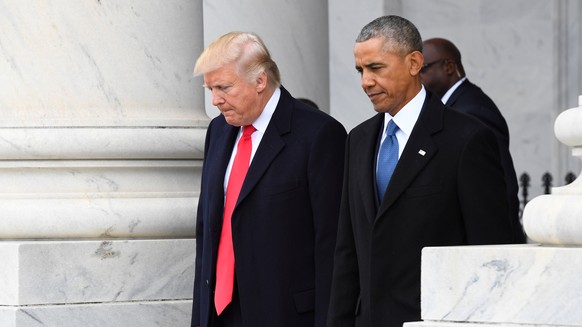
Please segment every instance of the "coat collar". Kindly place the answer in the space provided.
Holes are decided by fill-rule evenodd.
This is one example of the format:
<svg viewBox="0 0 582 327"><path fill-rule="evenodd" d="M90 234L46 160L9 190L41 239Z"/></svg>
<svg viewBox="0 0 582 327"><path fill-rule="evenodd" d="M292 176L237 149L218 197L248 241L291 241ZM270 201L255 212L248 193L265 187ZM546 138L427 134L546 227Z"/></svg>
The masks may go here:
<svg viewBox="0 0 582 327"><path fill-rule="evenodd" d="M281 86L281 96L263 137L255 155L249 168L238 199L237 206L244 200L259 181L264 174L271 163L285 146L285 142L283 136L291 131L291 124L293 112L293 99L289 92Z"/></svg>
<svg viewBox="0 0 582 327"><path fill-rule="evenodd" d="M361 198L364 202L365 216L373 220L377 212L379 204L376 188L375 174L377 153L380 141L380 136L383 130L384 113L379 113L360 125L361 134L353 139L354 144L349 147L356 150L355 155L347 153L351 157L349 161L358 169L350 170L350 174L356 174L356 180L359 186L356 192L360 193Z"/></svg>
<svg viewBox="0 0 582 327"><path fill-rule="evenodd" d="M446 103L447 106L452 106L457 100L469 87L469 86L473 84L467 79L465 79L450 96Z"/></svg>

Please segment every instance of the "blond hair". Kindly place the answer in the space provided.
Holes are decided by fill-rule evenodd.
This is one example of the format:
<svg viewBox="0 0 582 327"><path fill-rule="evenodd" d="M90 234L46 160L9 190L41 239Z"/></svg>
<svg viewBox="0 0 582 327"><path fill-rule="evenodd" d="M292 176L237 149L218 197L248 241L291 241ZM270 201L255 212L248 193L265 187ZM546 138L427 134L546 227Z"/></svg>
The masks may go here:
<svg viewBox="0 0 582 327"><path fill-rule="evenodd" d="M228 64L235 63L238 75L250 82L255 81L263 72L267 73L269 84L276 89L280 84L280 75L279 70L276 64L272 59L268 50L259 36L253 33L247 32L230 32L220 37L211 43L202 53L197 60L194 71L194 75L200 75L210 72Z"/></svg>

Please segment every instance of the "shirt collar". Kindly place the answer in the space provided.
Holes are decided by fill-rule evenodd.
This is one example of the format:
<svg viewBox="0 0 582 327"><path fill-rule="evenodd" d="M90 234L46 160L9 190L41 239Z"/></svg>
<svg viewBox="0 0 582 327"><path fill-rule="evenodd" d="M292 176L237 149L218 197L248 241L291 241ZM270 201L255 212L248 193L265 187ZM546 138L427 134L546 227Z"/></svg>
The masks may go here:
<svg viewBox="0 0 582 327"><path fill-rule="evenodd" d="M423 105L426 98L426 91L423 85L418 94L411 100L393 117L389 114L385 112L384 127L384 132L389 122L389 121L393 119L399 129L403 132L408 136L410 135L415 124L420 114Z"/></svg>
<svg viewBox="0 0 582 327"><path fill-rule="evenodd" d="M454 91L468 78L464 77L458 81L445 93L441 99L441 102L445 104L449 99Z"/></svg>
<svg viewBox="0 0 582 327"><path fill-rule="evenodd" d="M278 103L280 98L281 92L280 88L276 88L276 89L267 103L265 107L259 117L252 124L256 129L258 131L262 133L266 133L265 132Z"/></svg>

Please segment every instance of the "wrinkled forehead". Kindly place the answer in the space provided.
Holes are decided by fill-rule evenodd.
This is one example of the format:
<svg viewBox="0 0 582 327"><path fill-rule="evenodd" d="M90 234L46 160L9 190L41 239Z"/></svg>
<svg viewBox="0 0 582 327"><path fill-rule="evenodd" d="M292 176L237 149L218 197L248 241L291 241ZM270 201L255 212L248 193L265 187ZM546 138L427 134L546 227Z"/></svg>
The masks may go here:
<svg viewBox="0 0 582 327"><path fill-rule="evenodd" d="M217 68L207 72L203 74L204 85L208 87L212 87L213 85L220 84L226 84L231 83L238 79L238 75L235 63L231 63L220 66Z"/></svg>

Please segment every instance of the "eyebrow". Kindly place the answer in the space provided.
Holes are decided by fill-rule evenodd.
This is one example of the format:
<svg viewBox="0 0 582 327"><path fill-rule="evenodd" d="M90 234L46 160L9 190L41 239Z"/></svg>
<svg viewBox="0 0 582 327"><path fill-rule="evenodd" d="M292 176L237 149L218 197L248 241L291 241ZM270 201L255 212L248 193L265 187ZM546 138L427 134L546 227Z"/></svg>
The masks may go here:
<svg viewBox="0 0 582 327"><path fill-rule="evenodd" d="M373 62L360 66L361 65L357 65L355 66L356 70L360 70L364 67L367 68L371 68L386 67L386 64L378 62Z"/></svg>
<svg viewBox="0 0 582 327"><path fill-rule="evenodd" d="M225 82L219 82L212 85L209 85L205 83L202 86L206 88L219 87L223 87L235 85L233 83Z"/></svg>
<svg viewBox="0 0 582 327"><path fill-rule="evenodd" d="M386 64L378 62L370 62L372 63L365 64L364 67L371 68L379 67L384 66L386 66Z"/></svg>

